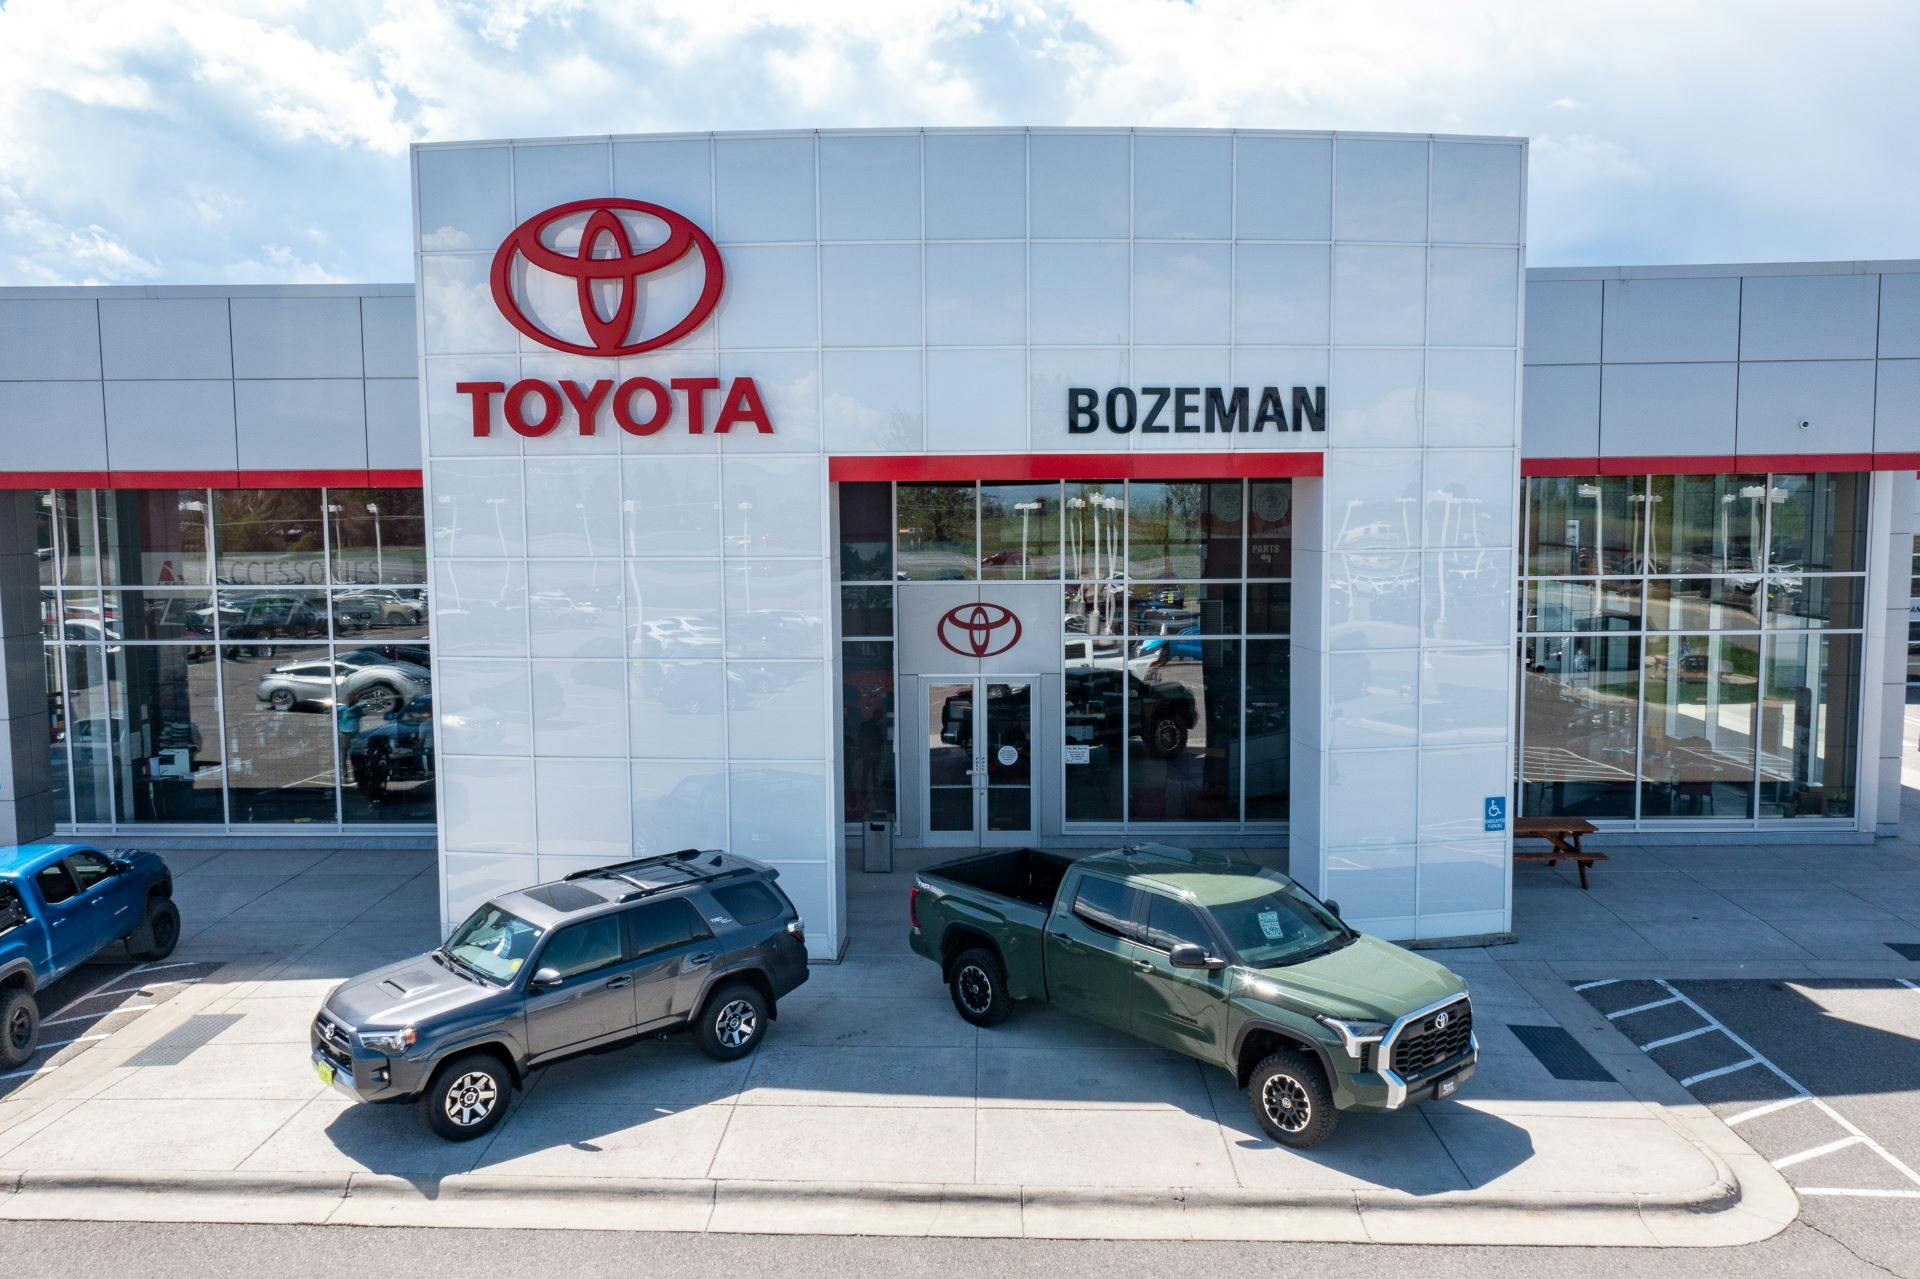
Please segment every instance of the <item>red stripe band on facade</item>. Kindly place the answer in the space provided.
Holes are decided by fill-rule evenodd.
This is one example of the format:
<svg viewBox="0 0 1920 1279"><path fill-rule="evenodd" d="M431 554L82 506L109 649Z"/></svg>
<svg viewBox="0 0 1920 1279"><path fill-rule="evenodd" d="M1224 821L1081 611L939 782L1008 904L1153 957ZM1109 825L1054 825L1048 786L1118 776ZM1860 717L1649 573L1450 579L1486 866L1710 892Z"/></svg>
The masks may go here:
<svg viewBox="0 0 1920 1279"><path fill-rule="evenodd" d="M1611 457L1522 458L1521 475L1528 478L1657 474L1690 475L1695 474L1857 472L1920 469L1920 453L1763 454Z"/></svg>
<svg viewBox="0 0 1920 1279"><path fill-rule="evenodd" d="M1317 477L1323 474L1324 454L1317 451L1282 452L1134 453L838 456L829 458L829 478L835 482L1024 481L1150 479L1275 478Z"/></svg>
<svg viewBox="0 0 1920 1279"><path fill-rule="evenodd" d="M421 488L422 472L417 469L329 469L313 470L76 471L40 472L0 472L0 491L57 489L282 488L349 487L356 488Z"/></svg>

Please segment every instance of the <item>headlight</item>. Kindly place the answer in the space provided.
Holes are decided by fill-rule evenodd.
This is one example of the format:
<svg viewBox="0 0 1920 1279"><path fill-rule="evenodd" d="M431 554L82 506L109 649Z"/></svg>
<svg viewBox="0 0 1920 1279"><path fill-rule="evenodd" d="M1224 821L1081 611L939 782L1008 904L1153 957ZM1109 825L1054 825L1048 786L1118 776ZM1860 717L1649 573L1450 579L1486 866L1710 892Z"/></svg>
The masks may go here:
<svg viewBox="0 0 1920 1279"><path fill-rule="evenodd" d="M1316 1014L1314 1019L1338 1035L1347 1054L1360 1063L1365 1064L1367 1047L1381 1041L1389 1028L1386 1024L1372 1021L1347 1021Z"/></svg>
<svg viewBox="0 0 1920 1279"><path fill-rule="evenodd" d="M362 1045L369 1050L389 1055L395 1055L403 1053L417 1041L417 1031L410 1027L401 1030L370 1032L362 1032L359 1037Z"/></svg>

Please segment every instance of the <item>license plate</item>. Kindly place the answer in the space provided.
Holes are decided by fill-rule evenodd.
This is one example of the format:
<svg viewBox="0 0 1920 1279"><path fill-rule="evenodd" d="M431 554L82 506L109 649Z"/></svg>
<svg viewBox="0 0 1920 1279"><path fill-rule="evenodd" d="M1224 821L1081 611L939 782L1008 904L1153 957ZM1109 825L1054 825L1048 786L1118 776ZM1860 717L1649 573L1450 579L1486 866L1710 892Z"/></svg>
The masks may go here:
<svg viewBox="0 0 1920 1279"><path fill-rule="evenodd" d="M316 1060L314 1064L317 1075L321 1082L328 1086L332 1086L335 1079L335 1068L323 1061Z"/></svg>
<svg viewBox="0 0 1920 1279"><path fill-rule="evenodd" d="M1458 1080L1450 1078L1442 1081L1436 1086L1435 1095L1436 1099L1443 1099L1457 1092Z"/></svg>

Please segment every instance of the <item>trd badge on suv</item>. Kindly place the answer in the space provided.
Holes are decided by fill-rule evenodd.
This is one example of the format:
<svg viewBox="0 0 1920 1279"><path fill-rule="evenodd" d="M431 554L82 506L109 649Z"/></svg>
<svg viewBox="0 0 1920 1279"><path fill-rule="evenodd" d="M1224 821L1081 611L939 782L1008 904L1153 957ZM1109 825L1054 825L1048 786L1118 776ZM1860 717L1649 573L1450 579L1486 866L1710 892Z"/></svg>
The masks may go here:
<svg viewBox="0 0 1920 1279"><path fill-rule="evenodd" d="M481 906L438 949L347 981L330 993L310 1032L313 1063L322 1080L365 1102L415 1101L429 1127L448 1140L469 1140L491 1131L505 1113L508 1094L531 1070L554 1061L668 1031L691 1029L704 1052L721 1061L738 1059L755 1049L777 1013L777 1002L808 978L802 921L767 865L717 851L691 849L609 865L497 897Z"/></svg>

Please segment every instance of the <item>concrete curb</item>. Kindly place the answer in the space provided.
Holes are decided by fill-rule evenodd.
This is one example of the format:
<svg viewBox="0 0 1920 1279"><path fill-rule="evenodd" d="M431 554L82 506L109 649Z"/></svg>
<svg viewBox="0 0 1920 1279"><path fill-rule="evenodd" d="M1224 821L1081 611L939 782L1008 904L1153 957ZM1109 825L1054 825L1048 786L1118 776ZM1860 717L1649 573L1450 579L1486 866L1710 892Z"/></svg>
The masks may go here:
<svg viewBox="0 0 1920 1279"><path fill-rule="evenodd" d="M1452 1192L1425 1197L1366 1190L1304 1195L1212 1188L1158 1189L527 1177L465 1174L429 1184L380 1174L204 1172L149 1174L77 1171L0 1172L0 1217L573 1229L908 1236L1184 1239L1426 1244L1446 1243L1666 1247L1724 1246L1765 1239L1788 1223L1747 1198L1732 1166L1708 1152L1716 1181L1690 1193L1565 1195Z"/></svg>

